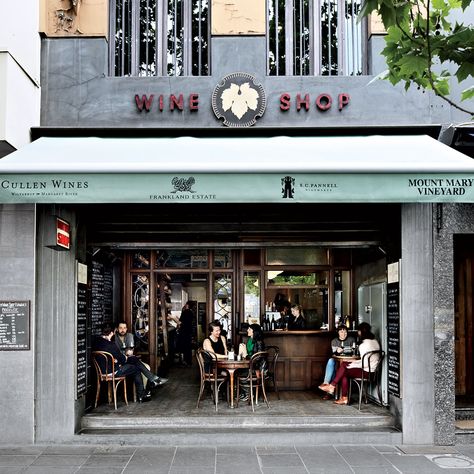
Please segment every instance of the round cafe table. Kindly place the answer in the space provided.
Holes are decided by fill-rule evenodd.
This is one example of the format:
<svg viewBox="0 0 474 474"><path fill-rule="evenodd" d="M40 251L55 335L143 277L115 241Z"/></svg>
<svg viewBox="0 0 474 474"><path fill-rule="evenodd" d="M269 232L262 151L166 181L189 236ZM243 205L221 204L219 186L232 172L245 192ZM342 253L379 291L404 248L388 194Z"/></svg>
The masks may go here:
<svg viewBox="0 0 474 474"><path fill-rule="evenodd" d="M339 355L335 355L331 356L336 360L336 373L339 368L341 364L341 363L345 362L349 363L353 361L361 359L360 358L360 356L356 355L349 354L343 355L345 354L341 354ZM335 399L338 399L340 390L339 383L336 388Z"/></svg>
<svg viewBox="0 0 474 474"><path fill-rule="evenodd" d="M239 361L238 360L222 359L217 359L217 368L225 370L229 373L230 393L230 407L234 409L234 374L236 370L241 369L249 369L250 360L243 359Z"/></svg>

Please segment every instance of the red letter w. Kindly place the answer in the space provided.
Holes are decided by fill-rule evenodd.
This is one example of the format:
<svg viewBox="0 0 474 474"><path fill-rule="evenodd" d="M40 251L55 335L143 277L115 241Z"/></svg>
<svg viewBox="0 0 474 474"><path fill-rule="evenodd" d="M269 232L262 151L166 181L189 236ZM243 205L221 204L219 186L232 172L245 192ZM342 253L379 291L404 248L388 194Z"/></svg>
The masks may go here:
<svg viewBox="0 0 474 474"><path fill-rule="evenodd" d="M150 111L151 107L153 103L154 96L152 93L148 99L146 95L142 95L141 100L138 94L135 94L135 99L137 107L140 112L142 111L144 107L147 112Z"/></svg>

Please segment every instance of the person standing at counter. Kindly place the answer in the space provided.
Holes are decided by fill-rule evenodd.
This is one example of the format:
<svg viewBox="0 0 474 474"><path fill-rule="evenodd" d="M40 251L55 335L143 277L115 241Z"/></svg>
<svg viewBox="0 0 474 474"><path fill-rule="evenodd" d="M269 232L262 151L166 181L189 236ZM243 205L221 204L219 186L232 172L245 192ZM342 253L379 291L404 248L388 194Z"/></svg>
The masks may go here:
<svg viewBox="0 0 474 474"><path fill-rule="evenodd" d="M348 335L348 328L344 325L340 325L337 330L337 336L331 342L331 349L333 355L339 355L343 353L346 349L351 348L356 341L354 337ZM323 383L318 388L322 390L324 386L326 386L330 384L334 378L336 373L336 361L332 356L328 361L326 365L325 374ZM327 392L323 399L330 399L331 395Z"/></svg>
<svg viewBox="0 0 474 474"><path fill-rule="evenodd" d="M291 308L291 314L290 318L288 322L288 330L303 330L306 326L306 322L301 305L294 304Z"/></svg>
<svg viewBox="0 0 474 474"><path fill-rule="evenodd" d="M366 353L380 350L380 346L374 335L371 331L371 327L368 323L364 322L359 324L358 331L359 340L362 341L359 348L360 359L354 361L350 363L343 362L337 371L334 380L328 385L322 385L320 389L332 395L335 391L337 384L341 381L341 396L339 400L335 400L334 403L340 405L347 405L349 402L348 398L349 378L358 378L362 376L362 370L369 372L369 367L362 369L362 359ZM379 358L373 356L370 360L370 371L374 372L379 362Z"/></svg>

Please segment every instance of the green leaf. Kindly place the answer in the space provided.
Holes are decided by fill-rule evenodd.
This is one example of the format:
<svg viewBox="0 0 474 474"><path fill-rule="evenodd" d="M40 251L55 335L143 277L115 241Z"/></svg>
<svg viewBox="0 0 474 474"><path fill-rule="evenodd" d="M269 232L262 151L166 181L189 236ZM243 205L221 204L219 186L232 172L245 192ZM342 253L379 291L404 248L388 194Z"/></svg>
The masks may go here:
<svg viewBox="0 0 474 474"><path fill-rule="evenodd" d="M465 79L469 76L470 76L474 77L474 64L472 63L467 62L463 62L456 72L455 74L459 82L463 81Z"/></svg>
<svg viewBox="0 0 474 474"><path fill-rule="evenodd" d="M446 79L441 79L437 81L436 80L435 86L437 91L444 96L448 96L450 91L449 86L448 80Z"/></svg>
<svg viewBox="0 0 474 474"><path fill-rule="evenodd" d="M461 98L462 101L474 98L474 86L472 86L462 91Z"/></svg>
<svg viewBox="0 0 474 474"><path fill-rule="evenodd" d="M463 12L471 3L471 0L463 0L461 2Z"/></svg>
<svg viewBox="0 0 474 474"><path fill-rule="evenodd" d="M432 5L434 9L441 10L445 8L446 6L444 0L432 0Z"/></svg>
<svg viewBox="0 0 474 474"><path fill-rule="evenodd" d="M405 55L407 56L402 57L398 63L400 66L401 73L410 76L414 74L421 76L425 70L427 66L427 62L426 58L419 56L409 55Z"/></svg>

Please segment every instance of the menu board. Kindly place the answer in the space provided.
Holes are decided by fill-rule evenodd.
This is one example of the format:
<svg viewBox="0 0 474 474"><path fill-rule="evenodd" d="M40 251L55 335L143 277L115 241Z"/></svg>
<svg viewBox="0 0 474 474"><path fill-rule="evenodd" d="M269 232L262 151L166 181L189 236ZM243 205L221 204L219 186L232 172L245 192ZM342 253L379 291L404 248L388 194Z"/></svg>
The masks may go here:
<svg viewBox="0 0 474 474"><path fill-rule="evenodd" d="M400 305L399 282L394 282L387 285L387 344L388 392L398 397L401 397L400 380L400 321Z"/></svg>
<svg viewBox="0 0 474 474"><path fill-rule="evenodd" d="M0 301L0 350L30 350L30 306L29 301Z"/></svg>
<svg viewBox="0 0 474 474"><path fill-rule="evenodd" d="M77 316L76 339L76 351L77 355L76 366L76 397L79 398L87 389L87 368L88 364L87 357L87 284L81 283L79 281L77 291Z"/></svg>
<svg viewBox="0 0 474 474"><path fill-rule="evenodd" d="M113 323L113 273L111 268L98 261L93 261L91 265L91 335L100 335L102 323Z"/></svg>

